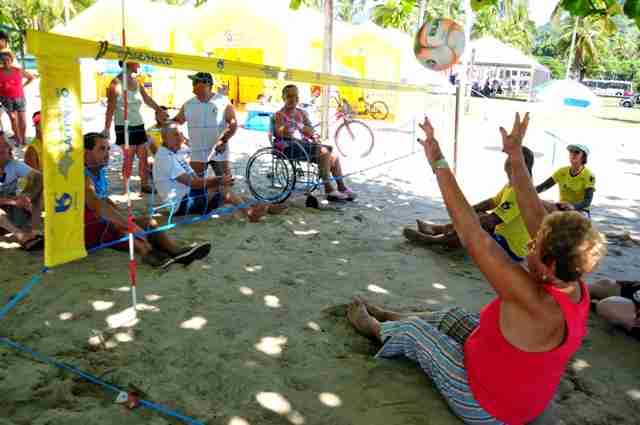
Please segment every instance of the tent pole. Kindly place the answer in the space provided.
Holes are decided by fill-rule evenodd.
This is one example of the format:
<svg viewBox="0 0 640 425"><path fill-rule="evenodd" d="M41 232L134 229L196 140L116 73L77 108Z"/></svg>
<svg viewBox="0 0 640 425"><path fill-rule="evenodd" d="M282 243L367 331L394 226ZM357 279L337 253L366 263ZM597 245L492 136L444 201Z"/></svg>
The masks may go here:
<svg viewBox="0 0 640 425"><path fill-rule="evenodd" d="M324 31L323 54L323 65L322 69L323 73L332 73L333 39L333 0L324 0ZM324 91L325 91L322 102L321 137L324 140L328 139L329 119L330 115L329 110L331 91L331 86L325 86Z"/></svg>

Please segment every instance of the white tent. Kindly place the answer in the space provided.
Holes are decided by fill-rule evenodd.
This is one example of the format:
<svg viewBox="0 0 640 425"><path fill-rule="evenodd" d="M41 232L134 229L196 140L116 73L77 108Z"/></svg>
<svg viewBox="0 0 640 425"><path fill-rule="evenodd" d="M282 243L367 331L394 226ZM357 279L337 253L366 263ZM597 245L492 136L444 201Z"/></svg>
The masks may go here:
<svg viewBox="0 0 640 425"><path fill-rule="evenodd" d="M526 90L530 95L533 87L551 79L551 71L518 49L508 45L492 37L485 37L471 42L471 49L473 68L471 79L481 82L483 79L492 77L496 79L506 81L509 86L514 86L515 91Z"/></svg>

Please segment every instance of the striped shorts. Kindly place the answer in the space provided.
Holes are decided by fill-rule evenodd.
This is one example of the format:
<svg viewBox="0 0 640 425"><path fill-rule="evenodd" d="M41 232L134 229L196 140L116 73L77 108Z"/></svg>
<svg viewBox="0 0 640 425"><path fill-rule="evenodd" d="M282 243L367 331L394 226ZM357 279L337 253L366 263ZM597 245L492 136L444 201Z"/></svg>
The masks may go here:
<svg viewBox="0 0 640 425"><path fill-rule="evenodd" d="M503 424L484 410L474 397L469 385L464 364L464 343L466 339L479 324L479 315L466 312L463 308L455 308L411 317L401 321L392 321L381 323L381 337L384 345L375 357L383 357L387 358L403 356L419 364L432 381L444 398L453 412L467 424L498 425Z"/></svg>

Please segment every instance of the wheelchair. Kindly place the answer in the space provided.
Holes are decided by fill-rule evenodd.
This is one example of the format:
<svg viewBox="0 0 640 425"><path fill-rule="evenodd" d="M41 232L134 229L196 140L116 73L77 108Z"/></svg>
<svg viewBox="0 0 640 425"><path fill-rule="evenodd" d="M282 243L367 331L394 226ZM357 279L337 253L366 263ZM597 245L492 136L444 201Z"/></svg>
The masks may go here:
<svg viewBox="0 0 640 425"><path fill-rule="evenodd" d="M320 185L320 177L318 164L313 161L300 143L293 141L287 141L287 147L281 150L276 146L275 131L275 115L270 117L270 129L268 135L270 146L258 150L248 160L245 172L245 176L249 191L258 201L273 203L281 203L286 201L294 191L304 193L307 197L307 204L317 202L312 194Z"/></svg>

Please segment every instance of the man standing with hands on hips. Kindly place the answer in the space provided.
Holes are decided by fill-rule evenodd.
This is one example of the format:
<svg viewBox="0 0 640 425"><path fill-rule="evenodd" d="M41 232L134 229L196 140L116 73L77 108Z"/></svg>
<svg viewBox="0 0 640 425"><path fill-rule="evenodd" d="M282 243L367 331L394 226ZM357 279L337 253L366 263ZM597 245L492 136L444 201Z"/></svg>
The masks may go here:
<svg viewBox="0 0 640 425"><path fill-rule="evenodd" d="M188 123L189 144L192 151L190 164L194 171L200 176L204 175L209 163L213 166L216 175L231 174L229 163L229 141L237 129L237 122L234 109L227 97L213 92L214 79L210 73L200 72L189 76L192 81L194 97L184 104L174 120L180 124Z"/></svg>

